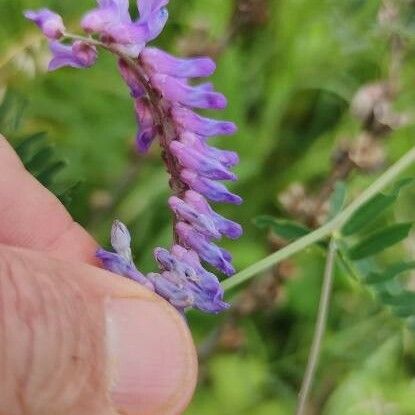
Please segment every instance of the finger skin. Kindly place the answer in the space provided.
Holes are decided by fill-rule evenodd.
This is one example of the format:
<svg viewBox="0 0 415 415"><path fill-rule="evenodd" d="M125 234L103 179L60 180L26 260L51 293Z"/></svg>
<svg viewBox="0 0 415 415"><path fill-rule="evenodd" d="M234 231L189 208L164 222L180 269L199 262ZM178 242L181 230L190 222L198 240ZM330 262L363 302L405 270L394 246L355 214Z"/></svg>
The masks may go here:
<svg viewBox="0 0 415 415"><path fill-rule="evenodd" d="M29 173L25 169L18 157L5 138L0 135L0 243L8 245L33 249L43 251L56 258L76 260L96 265L95 253L97 246L95 241L82 227L75 223L64 207L56 197L45 188Z"/></svg>
<svg viewBox="0 0 415 415"><path fill-rule="evenodd" d="M0 246L0 415L178 415L184 410L191 397L196 383L197 367L195 350L187 326L175 310L162 299L135 283L90 266L51 259L36 252ZM115 338L110 326L116 324Z"/></svg>

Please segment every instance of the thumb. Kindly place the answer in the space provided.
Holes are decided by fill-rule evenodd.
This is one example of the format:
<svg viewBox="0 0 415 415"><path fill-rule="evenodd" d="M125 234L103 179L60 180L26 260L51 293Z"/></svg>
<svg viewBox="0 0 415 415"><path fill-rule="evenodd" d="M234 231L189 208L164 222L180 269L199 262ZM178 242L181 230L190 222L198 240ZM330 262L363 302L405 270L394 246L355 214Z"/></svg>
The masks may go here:
<svg viewBox="0 0 415 415"><path fill-rule="evenodd" d="M177 415L183 411L192 395L196 379L196 356L190 334L184 321L168 303L136 284L90 266L51 259L33 251L0 246L0 415L7 415Z"/></svg>

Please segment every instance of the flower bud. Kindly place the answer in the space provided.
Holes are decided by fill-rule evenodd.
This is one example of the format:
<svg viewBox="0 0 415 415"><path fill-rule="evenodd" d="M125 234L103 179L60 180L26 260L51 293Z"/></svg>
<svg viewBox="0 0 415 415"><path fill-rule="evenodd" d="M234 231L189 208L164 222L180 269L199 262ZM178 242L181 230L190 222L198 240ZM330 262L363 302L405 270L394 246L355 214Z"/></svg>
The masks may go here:
<svg viewBox="0 0 415 415"><path fill-rule="evenodd" d="M37 10L28 10L24 12L24 16L28 19L32 21L41 29L43 33L47 38L51 40L55 40L60 39L63 35L65 31L65 27L61 16L54 12L48 9L45 8Z"/></svg>

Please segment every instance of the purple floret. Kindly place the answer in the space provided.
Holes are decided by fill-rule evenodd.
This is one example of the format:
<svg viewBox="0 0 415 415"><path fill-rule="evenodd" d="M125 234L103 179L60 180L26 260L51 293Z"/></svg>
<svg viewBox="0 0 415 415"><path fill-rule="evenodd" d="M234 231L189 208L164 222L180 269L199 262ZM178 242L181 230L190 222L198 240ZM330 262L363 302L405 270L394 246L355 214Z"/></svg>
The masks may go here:
<svg viewBox="0 0 415 415"><path fill-rule="evenodd" d="M49 9L44 8L39 10L28 10L24 12L24 16L28 19L34 22L42 31L45 36L51 40L56 40L62 37L65 31L65 27L61 16L49 10Z"/></svg>
<svg viewBox="0 0 415 415"><path fill-rule="evenodd" d="M97 56L96 47L81 41L77 41L70 45L63 44L58 41L52 41L49 45L53 56L48 68L51 71L67 66L75 68L86 68L91 66L96 62Z"/></svg>

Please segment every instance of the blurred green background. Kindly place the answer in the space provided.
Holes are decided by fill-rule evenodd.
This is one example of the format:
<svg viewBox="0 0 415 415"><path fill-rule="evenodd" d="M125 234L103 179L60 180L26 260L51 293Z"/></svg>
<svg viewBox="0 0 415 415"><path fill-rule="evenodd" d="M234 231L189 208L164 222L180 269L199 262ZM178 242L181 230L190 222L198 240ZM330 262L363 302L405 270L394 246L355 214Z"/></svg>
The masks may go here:
<svg viewBox="0 0 415 415"><path fill-rule="evenodd" d="M155 44L180 55L209 54L217 60L218 69L212 81L229 99L229 108L218 116L235 121L240 129L235 137L215 139L218 146L239 151L242 160L237 169L240 179L232 188L246 200L241 207L218 206L220 212L242 223L246 231L240 241L223 243L233 254L237 268L242 269L284 245L281 239L255 227L252 219L262 214L294 219L315 227L321 223L332 184L338 178L346 179L350 199L369 185L383 169L413 146L415 130L412 120L415 104L415 1L340 0L170 0L170 23ZM68 209L104 246L108 245L108 232L113 218L123 219L133 233L136 262L145 272L153 269L152 248L169 245L171 238L171 216L166 207L168 180L156 145L148 156L136 155L133 144L136 127L131 99L117 72L113 58L103 53L96 67L82 72L69 69L46 73L48 51L40 33L21 17L23 9L47 6L62 14L71 30L76 30L81 13L93 6L94 1L34 0L0 0L0 128L16 146L25 135L45 131L57 157L68 163L59 174L60 183L78 183ZM232 311L219 316L205 316L193 311L188 318L199 349L201 364L199 386L187 415L281 415L293 413L312 335L324 261L324 251L311 248L256 279L229 296L236 303ZM343 415L415 415L415 340L398 319L375 301L373 294L338 267L327 336L308 414ZM407 187L393 212L382 219L385 223L415 220L415 190ZM412 237L398 248L388 251L379 261L414 257L415 243ZM411 275L407 283L415 287Z"/></svg>

